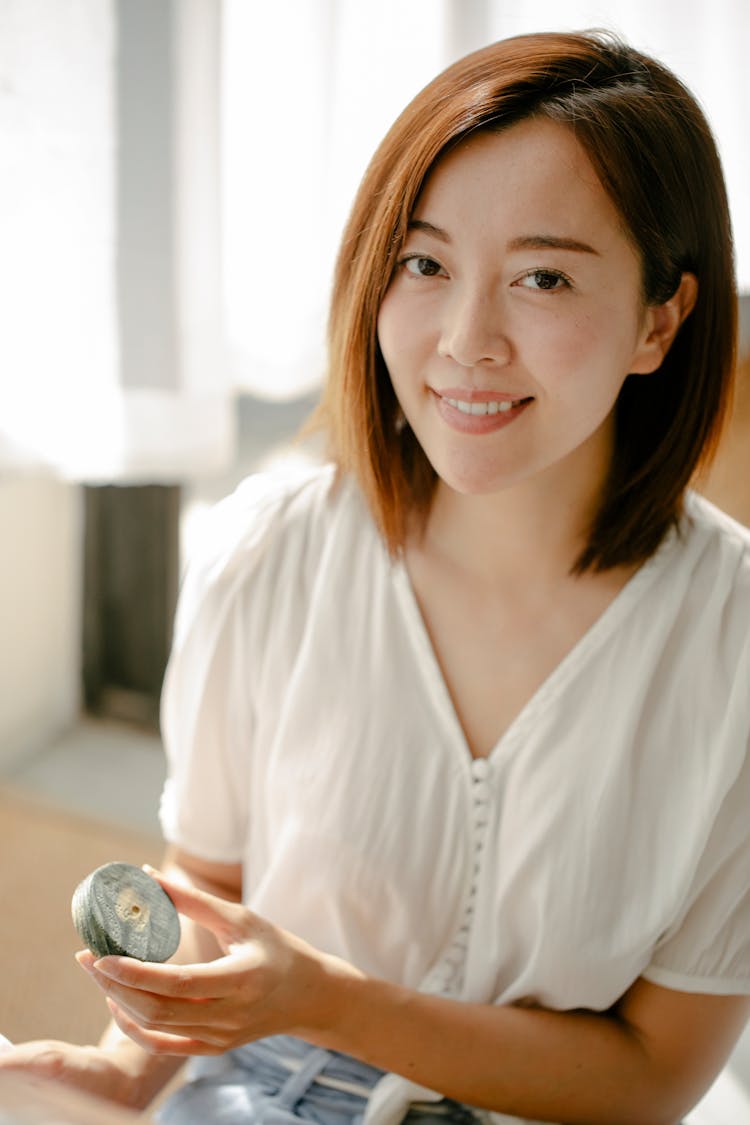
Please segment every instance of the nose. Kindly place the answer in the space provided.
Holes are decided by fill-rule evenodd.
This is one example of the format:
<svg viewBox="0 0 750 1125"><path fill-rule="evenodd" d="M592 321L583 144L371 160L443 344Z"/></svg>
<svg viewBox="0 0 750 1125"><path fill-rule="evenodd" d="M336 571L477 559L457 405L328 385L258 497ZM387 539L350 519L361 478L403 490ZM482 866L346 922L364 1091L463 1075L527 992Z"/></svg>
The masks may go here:
<svg viewBox="0 0 750 1125"><path fill-rule="evenodd" d="M484 289L456 288L445 306L438 345L438 354L443 358L448 358L465 367L495 364L506 364L510 359L512 349L505 327L501 302Z"/></svg>

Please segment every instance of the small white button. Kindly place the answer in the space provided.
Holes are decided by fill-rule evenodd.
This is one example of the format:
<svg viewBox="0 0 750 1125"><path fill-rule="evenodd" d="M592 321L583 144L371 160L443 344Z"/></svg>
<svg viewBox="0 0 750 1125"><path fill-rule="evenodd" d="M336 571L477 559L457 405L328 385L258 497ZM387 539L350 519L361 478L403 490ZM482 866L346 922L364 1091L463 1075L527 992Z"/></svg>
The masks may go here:
<svg viewBox="0 0 750 1125"><path fill-rule="evenodd" d="M488 782L483 779L476 779L474 783L473 790L474 801L475 805L481 803L486 803L489 799L491 795L491 788Z"/></svg>
<svg viewBox="0 0 750 1125"><path fill-rule="evenodd" d="M490 772L490 765L487 759L483 758L477 758L472 761L472 774L475 779L483 780L487 778Z"/></svg>

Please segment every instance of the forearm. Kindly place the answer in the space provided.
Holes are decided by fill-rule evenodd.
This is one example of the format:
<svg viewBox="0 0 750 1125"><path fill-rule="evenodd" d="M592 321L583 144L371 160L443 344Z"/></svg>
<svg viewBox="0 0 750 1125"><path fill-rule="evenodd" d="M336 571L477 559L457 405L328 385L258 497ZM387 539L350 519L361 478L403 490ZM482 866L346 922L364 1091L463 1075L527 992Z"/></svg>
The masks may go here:
<svg viewBox="0 0 750 1125"><path fill-rule="evenodd" d="M99 1046L115 1060L124 1080L123 1089L114 1099L134 1109L143 1110L151 1103L177 1073L184 1063L184 1059L167 1056L158 1056L145 1051L120 1031L113 1020L102 1035Z"/></svg>
<svg viewBox="0 0 750 1125"><path fill-rule="evenodd" d="M184 1064L184 1059L168 1055L159 1055L146 1051L120 1030L112 1020L105 1029L99 1045L108 1052L114 1052L128 1078L127 1102L132 1108L142 1109L149 1105ZM189 919L182 917L180 946L171 961L181 964L206 963L221 954L216 940L212 934ZM162 867L163 872L176 880L231 899L239 897L234 889L203 878L173 860L168 852Z"/></svg>
<svg viewBox="0 0 750 1125"><path fill-rule="evenodd" d="M334 971L326 1015L328 1027L314 1034L317 1043L355 1056L462 1102L521 1117L583 1125L672 1124L679 1119L680 1110L640 1038L628 1025L610 1016L587 1013L560 1013L534 1009L460 1003L411 991L379 981Z"/></svg>

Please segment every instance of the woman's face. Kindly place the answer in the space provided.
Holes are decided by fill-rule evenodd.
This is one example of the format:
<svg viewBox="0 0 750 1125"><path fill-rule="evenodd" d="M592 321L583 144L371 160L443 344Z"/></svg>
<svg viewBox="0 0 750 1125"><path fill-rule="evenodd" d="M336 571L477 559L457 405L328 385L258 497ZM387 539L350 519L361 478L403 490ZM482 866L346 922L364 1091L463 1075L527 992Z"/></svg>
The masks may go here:
<svg viewBox="0 0 750 1125"><path fill-rule="evenodd" d="M422 192L379 315L377 336L396 394L408 422L440 479L460 493L487 493L553 471L556 485L566 480L589 489L604 478L612 453L614 404L628 373L654 371L663 357L652 341L652 313L642 302L640 261L614 206L598 180L585 151L568 128L545 119L527 119L498 134L483 133L471 138L440 161Z"/></svg>

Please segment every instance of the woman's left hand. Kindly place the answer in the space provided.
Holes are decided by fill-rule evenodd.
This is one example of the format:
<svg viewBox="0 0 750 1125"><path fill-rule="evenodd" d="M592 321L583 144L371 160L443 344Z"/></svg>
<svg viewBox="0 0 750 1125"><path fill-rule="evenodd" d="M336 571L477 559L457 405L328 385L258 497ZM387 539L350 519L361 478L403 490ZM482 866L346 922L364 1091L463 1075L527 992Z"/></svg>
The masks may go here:
<svg viewBox="0 0 750 1125"><path fill-rule="evenodd" d="M185 1055L215 1055L258 1038L281 1033L312 1037L314 1027L325 1027L332 974L360 976L352 967L322 954L294 936L265 921L241 905L171 881L152 871L174 902L177 911L214 933L225 955L205 964L147 963L125 957L107 957L97 960L88 950L78 954L76 959L104 991L113 1017L121 1030L148 1052L160 1054Z"/></svg>

